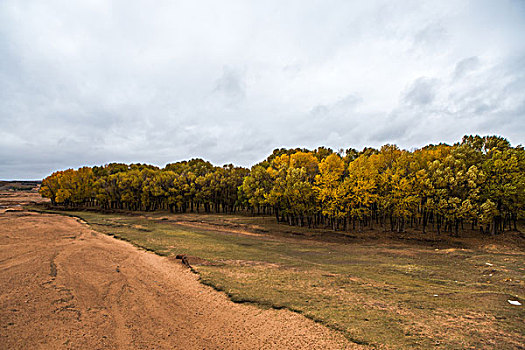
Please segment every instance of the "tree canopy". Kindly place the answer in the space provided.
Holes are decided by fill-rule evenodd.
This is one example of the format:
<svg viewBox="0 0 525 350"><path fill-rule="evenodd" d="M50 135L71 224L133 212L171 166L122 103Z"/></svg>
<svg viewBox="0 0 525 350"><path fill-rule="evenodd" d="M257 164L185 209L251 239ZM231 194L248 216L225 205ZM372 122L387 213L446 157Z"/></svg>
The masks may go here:
<svg viewBox="0 0 525 350"><path fill-rule="evenodd" d="M40 193L55 205L130 210L168 210L172 212L211 212L234 213L239 211L274 215L278 221L301 226L330 227L336 230L361 230L378 226L395 231L403 231L409 226L415 230L459 233L466 225L494 234L507 229L516 229L517 220L525 216L525 152L522 146L513 147L506 139L496 136L465 136L462 141L452 145L443 144L431 145L412 151L403 150L395 145L385 145L379 149L366 148L359 152L353 149L336 152L329 148L321 147L312 151L305 149L277 149L265 160L249 169L228 164L220 167L201 159L194 159L168 164L163 168L145 164L130 164L112 163L108 165L58 171L43 180Z"/></svg>

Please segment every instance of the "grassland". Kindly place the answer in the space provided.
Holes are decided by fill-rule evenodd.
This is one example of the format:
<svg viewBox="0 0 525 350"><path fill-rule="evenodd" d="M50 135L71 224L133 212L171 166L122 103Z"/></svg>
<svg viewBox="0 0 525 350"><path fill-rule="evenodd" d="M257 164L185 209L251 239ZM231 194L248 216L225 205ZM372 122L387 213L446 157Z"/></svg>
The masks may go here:
<svg viewBox="0 0 525 350"><path fill-rule="evenodd" d="M94 212L66 212L84 220L96 230L129 241L138 246L171 258L178 254L186 254L202 282L227 293L233 301L255 303L262 307L287 308L341 331L352 341L378 348L408 348L479 349L488 348L511 349L523 347L525 343L524 307L510 305L507 300L517 300L523 303L525 298L525 253L523 236L519 233L508 233L504 236L455 238L431 236L423 241L410 232L397 239L381 231L347 234L278 225L273 218L211 215L169 215L165 213L130 215L116 213L106 214Z"/></svg>

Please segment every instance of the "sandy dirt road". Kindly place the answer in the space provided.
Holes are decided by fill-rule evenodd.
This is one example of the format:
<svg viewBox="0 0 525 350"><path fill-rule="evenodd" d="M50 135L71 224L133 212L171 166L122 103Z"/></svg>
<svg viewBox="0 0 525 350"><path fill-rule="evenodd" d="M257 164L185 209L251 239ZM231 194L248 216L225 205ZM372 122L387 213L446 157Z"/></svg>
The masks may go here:
<svg viewBox="0 0 525 350"><path fill-rule="evenodd" d="M251 305L236 304L228 300L225 295L199 283L197 276L177 262L137 249L130 244L96 232L74 218L21 211L8 211L0 214L0 349L302 349L336 349L357 348L341 335L300 315L284 310L263 310Z"/></svg>

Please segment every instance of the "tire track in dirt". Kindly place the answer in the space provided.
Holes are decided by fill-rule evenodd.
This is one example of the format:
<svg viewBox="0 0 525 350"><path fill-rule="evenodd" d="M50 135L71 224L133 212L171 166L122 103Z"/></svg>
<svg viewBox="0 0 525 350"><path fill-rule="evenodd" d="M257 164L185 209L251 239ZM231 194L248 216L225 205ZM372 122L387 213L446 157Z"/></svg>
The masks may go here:
<svg viewBox="0 0 525 350"><path fill-rule="evenodd" d="M251 305L232 303L225 295L199 283L197 276L176 262L136 248L130 244L96 232L74 218L26 212L8 212L0 215L0 349L234 349L340 349L361 347L347 341L342 335L302 316L286 310L263 310Z"/></svg>

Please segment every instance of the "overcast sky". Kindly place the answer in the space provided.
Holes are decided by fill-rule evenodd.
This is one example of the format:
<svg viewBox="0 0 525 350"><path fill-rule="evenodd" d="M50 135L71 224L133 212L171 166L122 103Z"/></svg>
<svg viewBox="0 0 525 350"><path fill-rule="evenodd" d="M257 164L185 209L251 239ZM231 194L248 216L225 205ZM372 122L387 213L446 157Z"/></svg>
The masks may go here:
<svg viewBox="0 0 525 350"><path fill-rule="evenodd" d="M0 179L39 179L58 169L114 162L144 162L158 165L199 156L219 165L226 163L249 166L265 158L274 148L327 146L334 149L382 145L390 142L409 149L431 143L459 141L464 134L496 134L506 137L514 146L525 142L525 1L486 1L350 1L346 0L292 1L134 1L2 0L0 4Z"/></svg>

